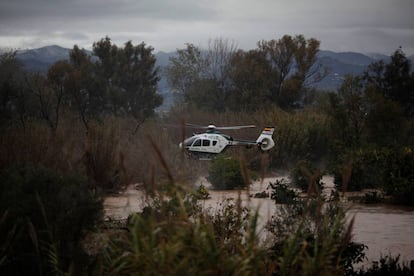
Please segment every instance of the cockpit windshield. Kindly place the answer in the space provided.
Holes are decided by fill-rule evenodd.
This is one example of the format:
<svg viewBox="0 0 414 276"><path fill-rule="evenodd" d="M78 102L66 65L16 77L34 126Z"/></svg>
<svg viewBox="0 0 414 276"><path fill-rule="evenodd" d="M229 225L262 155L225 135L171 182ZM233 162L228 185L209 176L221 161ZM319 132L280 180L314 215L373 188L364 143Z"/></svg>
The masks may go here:
<svg viewBox="0 0 414 276"><path fill-rule="evenodd" d="M194 141L197 137L191 137L189 138L184 141L184 145L187 147L191 146Z"/></svg>

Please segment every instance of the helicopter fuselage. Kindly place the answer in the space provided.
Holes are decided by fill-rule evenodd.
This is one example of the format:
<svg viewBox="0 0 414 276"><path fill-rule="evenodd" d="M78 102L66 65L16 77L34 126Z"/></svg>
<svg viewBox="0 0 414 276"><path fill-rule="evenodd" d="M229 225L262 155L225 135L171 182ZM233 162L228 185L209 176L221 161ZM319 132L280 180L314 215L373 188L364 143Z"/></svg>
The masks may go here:
<svg viewBox="0 0 414 276"><path fill-rule="evenodd" d="M225 150L230 146L242 146L251 147L254 145L258 147L262 151L267 151L271 149L275 145L272 136L275 128L265 128L260 135L256 141L247 140L235 139L218 131L214 126L210 126L207 132L199 134L195 134L192 136L186 139L178 145L181 149L185 150L188 155L204 159L211 159L217 154L221 153Z"/></svg>

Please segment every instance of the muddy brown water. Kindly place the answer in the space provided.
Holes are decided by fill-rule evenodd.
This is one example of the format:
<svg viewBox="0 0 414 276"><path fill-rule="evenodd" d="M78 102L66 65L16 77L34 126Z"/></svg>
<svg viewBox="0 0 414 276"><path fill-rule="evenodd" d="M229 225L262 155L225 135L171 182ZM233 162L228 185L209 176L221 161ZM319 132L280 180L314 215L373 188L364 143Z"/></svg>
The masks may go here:
<svg viewBox="0 0 414 276"><path fill-rule="evenodd" d="M396 256L400 254L400 260L407 262L414 259L414 207L400 206L381 204L370 205L364 204L344 203L349 207L348 218L355 217L353 232L353 240L357 242L361 242L370 247L365 251L367 259L362 265L367 265L372 261L379 260L381 256L388 255ZM262 181L253 182L248 192L244 191L217 191L209 189L211 198L200 202L203 207L212 211L220 207L220 203L227 199L237 199L240 194L243 205L259 211L259 227L263 230L260 232L266 235L263 228L267 220L271 219L276 207L274 201L269 198L253 198L248 195L266 191L269 183L284 177L278 177L276 178L266 178ZM130 213L140 211L144 205L143 195L142 191L136 189L133 184L125 191L119 195L108 197L104 200L105 216L115 219L122 219L127 218ZM330 190L333 186L333 180L331 176L324 176L322 180L325 184L325 192L329 194ZM204 178L200 178L195 185L203 185L211 189L210 184Z"/></svg>

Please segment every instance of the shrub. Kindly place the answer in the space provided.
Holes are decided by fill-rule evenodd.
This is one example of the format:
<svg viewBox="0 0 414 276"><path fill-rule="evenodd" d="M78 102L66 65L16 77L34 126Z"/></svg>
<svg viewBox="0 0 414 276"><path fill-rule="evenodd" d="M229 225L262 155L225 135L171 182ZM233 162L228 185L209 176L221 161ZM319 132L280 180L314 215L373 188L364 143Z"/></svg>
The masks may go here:
<svg viewBox="0 0 414 276"><path fill-rule="evenodd" d="M345 165L339 165L334 171L335 181L335 185L338 190L354 191L358 191L369 188L380 188L384 186L384 175L388 160L390 157L391 150L386 148L373 148L370 147L366 148L362 148L355 150L349 151L340 158ZM343 177L350 169L350 176L345 188L342 182L343 182Z"/></svg>
<svg viewBox="0 0 414 276"><path fill-rule="evenodd" d="M278 271L273 275L329 275L340 274L338 275L351 274L353 271L353 265L362 261L365 255L363 251L365 250L366 246L362 244L351 242L352 219L349 225L346 220L345 211L336 203L333 202L325 204L321 197L306 200L298 200L293 204L280 206L280 207L267 225L267 229L274 235L274 242L272 248L272 252L277 260Z"/></svg>
<svg viewBox="0 0 414 276"><path fill-rule="evenodd" d="M343 160L352 160L346 165L338 166L334 173L335 175L335 185L338 190L357 191L368 188L372 188L383 189L386 194L392 196L396 202L406 204L412 204L414 197L414 151L410 148L368 148L351 151L344 155ZM343 183L344 176L347 172L351 173L345 188Z"/></svg>
<svg viewBox="0 0 414 276"><path fill-rule="evenodd" d="M234 189L241 188L245 186L245 181L243 177L240 165L239 159L220 156L213 160L211 166L209 170L209 174L208 179L215 189Z"/></svg>
<svg viewBox="0 0 414 276"><path fill-rule="evenodd" d="M4 236L14 233L14 237L5 253L6 261L0 268L0 274L38 275L45 274L54 274L58 271L67 271L72 263L75 268L86 267L84 258L85 254L80 244L86 230L91 230L102 217L102 203L87 190L86 182L76 177L63 177L48 169L42 167L28 166L19 166L0 173L0 214L7 214L1 226L0 235Z"/></svg>
<svg viewBox="0 0 414 276"><path fill-rule="evenodd" d="M111 236L111 240L105 248L102 255L103 265L99 271L106 275L133 275L137 274L148 275L270 275L272 270L267 254L267 249L259 244L256 230L258 216L248 216L247 210L238 203L227 201L214 215L202 212L189 212L184 201L185 194L176 190L169 194L170 198L159 198L157 202L158 206L150 205L146 206L143 213L137 213L130 217L128 230ZM171 202L175 202L174 206L171 210ZM165 215L174 212L174 216ZM200 210L193 205L193 210Z"/></svg>
<svg viewBox="0 0 414 276"><path fill-rule="evenodd" d="M405 204L414 205L414 153L413 149L409 148L403 148L393 151L392 155L387 160L387 165L385 169L384 176L384 191L389 195L393 196L395 201L401 204Z"/></svg>
<svg viewBox="0 0 414 276"><path fill-rule="evenodd" d="M323 188L323 183L321 182L322 176L321 170L316 169L309 161L301 160L296 163L296 166L292 169L290 174L293 184L299 188L304 192L312 193L312 191L319 193Z"/></svg>
<svg viewBox="0 0 414 276"><path fill-rule="evenodd" d="M295 191L291 190L283 180L276 180L276 182L274 183L269 183L270 186L272 190L271 193L271 199L275 201L275 203L280 204L291 204L297 201L297 193L296 195Z"/></svg>

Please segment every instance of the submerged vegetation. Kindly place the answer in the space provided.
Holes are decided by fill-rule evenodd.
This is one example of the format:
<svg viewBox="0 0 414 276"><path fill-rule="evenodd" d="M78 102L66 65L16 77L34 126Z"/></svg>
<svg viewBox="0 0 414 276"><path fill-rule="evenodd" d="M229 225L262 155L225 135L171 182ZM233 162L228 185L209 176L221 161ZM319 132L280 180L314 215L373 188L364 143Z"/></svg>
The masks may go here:
<svg viewBox="0 0 414 276"><path fill-rule="evenodd" d="M173 58L165 72L177 95L177 103L166 113L158 114L153 110L162 103L155 87L161 71L156 67L152 49L143 43L134 47L130 41L122 47L115 46L108 37L94 43L93 59L75 45L69 60L55 63L46 75L25 72L13 53L3 54L0 59L0 186L0 274L70 275L193 274L220 275L379 275L383 272L413 273L405 264L397 265L398 258L386 257L366 271L359 271L352 266L363 260L365 245L352 242L352 221L345 221L345 212L338 203L338 195L326 203L320 193L322 172L334 174L337 192L375 188L382 193L366 195L368 203L383 195L399 203L413 204L414 200L414 78L408 61L401 49L394 52L388 65L383 62L373 63L362 76L347 76L339 91L316 91L307 84L323 77L324 70L318 72L315 58L320 41L299 36L287 36L277 40L261 41L256 49L245 52L222 40L213 41L210 49L205 52L190 44ZM233 147L212 162L189 160L177 145L186 137L185 122L204 124L275 126L275 148L267 153ZM203 210L199 201L210 197L205 187L195 188L193 184L199 177L208 175L216 189L248 188L251 177L282 169L289 170L296 185L309 196L301 198L283 182L271 183L271 197L278 205L277 212L263 230L258 222L258 211L243 205L240 199L228 200L215 209ZM122 191L130 183L140 183L146 196L142 212L131 214L126 225L110 230L103 221L102 199L109 193ZM102 237L92 252L85 249L85 240L94 235ZM257 134L238 129L229 134L255 140ZM268 231L271 235L263 239L263 231Z"/></svg>

